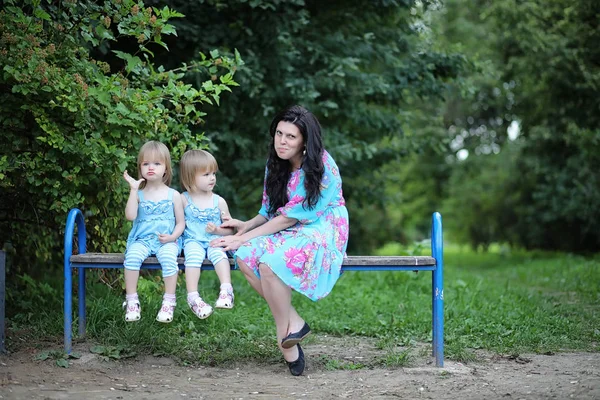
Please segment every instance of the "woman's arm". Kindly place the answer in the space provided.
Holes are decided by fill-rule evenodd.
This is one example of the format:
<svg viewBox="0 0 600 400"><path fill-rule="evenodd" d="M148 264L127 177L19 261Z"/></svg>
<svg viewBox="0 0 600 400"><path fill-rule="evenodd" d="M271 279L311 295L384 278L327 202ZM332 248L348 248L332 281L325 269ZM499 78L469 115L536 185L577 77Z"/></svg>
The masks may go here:
<svg viewBox="0 0 600 400"><path fill-rule="evenodd" d="M236 236L239 236L248 231L262 225L267 222L267 218L259 214L252 219L244 222L236 219L231 219L223 222L221 226L223 228L232 228L236 230Z"/></svg>
<svg viewBox="0 0 600 400"><path fill-rule="evenodd" d="M298 220L294 218L290 218L280 215L270 220L269 220L262 224L249 230L241 235L240 234L240 239L244 242L246 242L260 236L270 235L275 233L286 229L296 224ZM250 222L254 220L249 221Z"/></svg>
<svg viewBox="0 0 600 400"><path fill-rule="evenodd" d="M259 214L255 216L255 217L248 221L247 220L242 228L243 229L238 230L238 234L240 235L252 230L265 224L268 222L268 219L263 216Z"/></svg>
<svg viewBox="0 0 600 400"><path fill-rule="evenodd" d="M260 236L270 235L290 227L296 224L298 220L293 218L289 218L281 215L269 220L259 214L251 220L246 222L247 226L253 226L254 228L249 230L242 234L239 233L232 236L227 236L211 241L210 245L214 247L222 247L224 251L233 250L237 250L243 243Z"/></svg>

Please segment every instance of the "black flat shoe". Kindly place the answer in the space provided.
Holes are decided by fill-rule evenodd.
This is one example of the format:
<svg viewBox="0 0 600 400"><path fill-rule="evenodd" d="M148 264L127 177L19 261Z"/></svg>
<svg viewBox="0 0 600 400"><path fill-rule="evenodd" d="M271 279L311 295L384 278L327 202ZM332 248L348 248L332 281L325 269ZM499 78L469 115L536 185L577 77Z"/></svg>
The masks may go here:
<svg viewBox="0 0 600 400"><path fill-rule="evenodd" d="M305 337L309 335L311 331L309 325L305 322L302 328L297 332L290 333L290 334L281 340L281 346L285 349L291 348L302 341Z"/></svg>
<svg viewBox="0 0 600 400"><path fill-rule="evenodd" d="M291 374L294 376L298 376L302 374L304 372L305 366L305 359L303 351L299 344L297 344L299 353L298 359L296 361L290 362L286 361L287 364Z"/></svg>

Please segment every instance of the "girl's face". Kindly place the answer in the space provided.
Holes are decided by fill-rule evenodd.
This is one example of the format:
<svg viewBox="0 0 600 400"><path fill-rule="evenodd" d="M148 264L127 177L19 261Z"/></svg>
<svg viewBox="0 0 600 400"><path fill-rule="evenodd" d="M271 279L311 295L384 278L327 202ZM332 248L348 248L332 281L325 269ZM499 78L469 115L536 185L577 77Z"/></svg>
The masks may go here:
<svg viewBox="0 0 600 400"><path fill-rule="evenodd" d="M208 170L196 174L195 179L195 189L201 192L212 192L216 184L216 171L208 171Z"/></svg>
<svg viewBox="0 0 600 400"><path fill-rule="evenodd" d="M304 148L305 146L304 139L298 127L290 122L280 121L277 126L274 138L274 148L279 158L290 161L293 168L298 170L301 166Z"/></svg>
<svg viewBox="0 0 600 400"><path fill-rule="evenodd" d="M142 177L146 180L147 183L154 182L162 182L164 175L166 171L166 166L165 162L161 158L154 154L148 154L144 156L143 160L140 165L140 169Z"/></svg>

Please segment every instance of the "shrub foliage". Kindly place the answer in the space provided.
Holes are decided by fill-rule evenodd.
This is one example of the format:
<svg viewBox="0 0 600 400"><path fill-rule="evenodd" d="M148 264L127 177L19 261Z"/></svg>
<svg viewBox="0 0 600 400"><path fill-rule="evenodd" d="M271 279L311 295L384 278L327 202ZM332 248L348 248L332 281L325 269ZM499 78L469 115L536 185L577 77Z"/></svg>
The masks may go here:
<svg viewBox="0 0 600 400"><path fill-rule="evenodd" d="M206 116L206 106L219 104L220 94L237 85L233 78L236 67L242 63L238 54L221 54L215 49L208 56L201 53L193 61L170 69L154 64L154 56L169 49L162 36L177 34L169 20L184 16L168 7L160 8L146 7L143 2L130 0L95 1L4 1L5 7L0 13L0 93L2 104L0 115L2 148L0 154L0 242L13 252L13 273L28 272L29 266L44 261L59 268L62 230L68 210L76 206L84 210L90 231L89 251L123 251L126 227L121 214L127 188L121 177L124 170L135 171L135 158L142 143L149 139L159 140L171 147L174 160L188 147L203 146L205 139L200 127ZM184 76L191 72L203 74L204 80L196 87L184 81ZM116 61L109 64L91 55L110 51Z"/></svg>

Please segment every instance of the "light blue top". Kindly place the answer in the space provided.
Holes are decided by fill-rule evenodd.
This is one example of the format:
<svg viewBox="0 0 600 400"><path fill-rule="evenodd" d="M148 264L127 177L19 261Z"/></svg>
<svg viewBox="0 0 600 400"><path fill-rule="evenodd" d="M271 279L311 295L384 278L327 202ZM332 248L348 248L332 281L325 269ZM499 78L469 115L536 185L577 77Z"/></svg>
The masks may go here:
<svg viewBox="0 0 600 400"><path fill-rule="evenodd" d="M148 247L154 255L162 245L158 239L158 233L165 234L172 234L176 224L173 199L174 189L169 189L168 198L157 202L145 200L143 191L138 191L139 202L137 216L133 223L133 227L128 236L127 243L127 247L134 242L142 243Z"/></svg>
<svg viewBox="0 0 600 400"><path fill-rule="evenodd" d="M213 223L217 226L221 226L221 212L218 206L220 196L213 194L213 207L202 209L194 204L188 192L183 193L187 201L187 205L184 210L186 225L183 235L183 243L184 247L188 242L193 241L199 243L205 248L207 248L211 240L220 236L206 232L206 227L209 222Z"/></svg>

